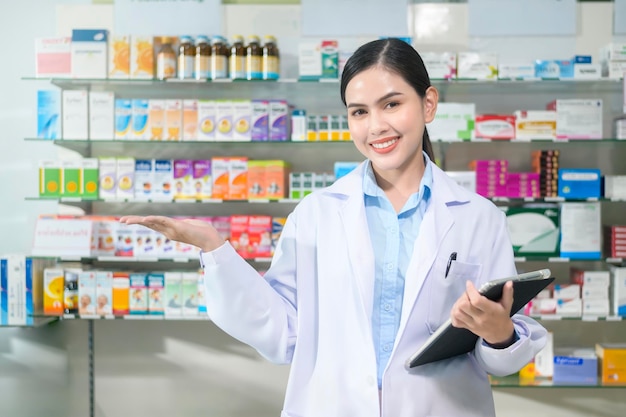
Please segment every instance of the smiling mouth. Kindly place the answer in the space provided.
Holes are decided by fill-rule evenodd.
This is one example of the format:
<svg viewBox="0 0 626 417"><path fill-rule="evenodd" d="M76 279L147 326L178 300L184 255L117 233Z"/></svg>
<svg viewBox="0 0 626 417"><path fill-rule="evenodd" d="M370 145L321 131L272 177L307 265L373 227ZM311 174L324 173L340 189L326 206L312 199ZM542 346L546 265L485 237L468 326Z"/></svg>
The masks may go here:
<svg viewBox="0 0 626 417"><path fill-rule="evenodd" d="M393 138L387 139L383 141L380 141L375 143L371 143L371 146L375 148L376 149L384 149L389 147L396 143L400 139L396 137Z"/></svg>

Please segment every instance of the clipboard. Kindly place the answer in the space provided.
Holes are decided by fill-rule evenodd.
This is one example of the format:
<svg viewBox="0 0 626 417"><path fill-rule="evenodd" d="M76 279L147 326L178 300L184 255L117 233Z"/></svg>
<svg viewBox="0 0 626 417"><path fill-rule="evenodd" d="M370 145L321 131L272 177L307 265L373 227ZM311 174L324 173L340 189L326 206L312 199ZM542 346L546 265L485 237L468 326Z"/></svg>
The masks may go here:
<svg viewBox="0 0 626 417"><path fill-rule="evenodd" d="M479 337L467 329L452 326L451 319L447 319L429 338L405 363L407 369L471 352L474 348ZM513 281L514 291L514 299L511 311L511 316L521 309L549 284L555 280L548 268L529 272L510 277L493 280L484 284L478 291L491 300L497 300L501 298L504 284L509 281Z"/></svg>

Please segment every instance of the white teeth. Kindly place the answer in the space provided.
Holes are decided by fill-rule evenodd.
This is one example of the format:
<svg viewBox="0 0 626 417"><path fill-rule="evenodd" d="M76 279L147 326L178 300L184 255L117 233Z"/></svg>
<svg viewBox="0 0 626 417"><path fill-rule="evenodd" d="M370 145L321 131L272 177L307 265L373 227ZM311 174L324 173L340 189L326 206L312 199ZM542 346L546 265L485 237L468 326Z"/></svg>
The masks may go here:
<svg viewBox="0 0 626 417"><path fill-rule="evenodd" d="M398 141L397 137L396 139L392 139L388 141L382 143L378 143L372 144L373 147L377 149L383 149L388 147L392 145L396 142Z"/></svg>

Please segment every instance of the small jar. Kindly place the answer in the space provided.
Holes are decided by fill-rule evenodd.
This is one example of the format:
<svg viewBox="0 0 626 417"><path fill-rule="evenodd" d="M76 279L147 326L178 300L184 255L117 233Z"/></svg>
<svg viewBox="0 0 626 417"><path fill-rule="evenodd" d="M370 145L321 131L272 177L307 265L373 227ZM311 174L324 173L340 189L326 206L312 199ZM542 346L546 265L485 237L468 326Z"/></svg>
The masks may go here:
<svg viewBox="0 0 626 417"><path fill-rule="evenodd" d="M251 35L248 39L248 44L246 48L246 78L249 80L258 80L262 79L262 58L263 52L260 43L259 37L255 35Z"/></svg>
<svg viewBox="0 0 626 417"><path fill-rule="evenodd" d="M196 38L195 45L195 54L194 77L197 80L206 80L210 78L210 69L211 65L210 61L211 55L211 47L210 42L208 36L201 35Z"/></svg>
<svg viewBox="0 0 626 417"><path fill-rule="evenodd" d="M233 38L233 42L230 47L229 66L229 77L232 79L246 79L246 49L244 46L244 40L243 36L239 35L235 35Z"/></svg>
<svg viewBox="0 0 626 417"><path fill-rule="evenodd" d="M160 80L164 80L170 78L174 78L176 75L176 55L174 50L172 47L173 39L170 37L161 37L161 46L157 55L157 78Z"/></svg>
<svg viewBox="0 0 626 417"><path fill-rule="evenodd" d="M262 58L262 76L264 80L275 80L279 78L279 51L274 36L268 35L264 37L263 53Z"/></svg>
<svg viewBox="0 0 626 417"><path fill-rule="evenodd" d="M228 77L228 68L227 64L228 50L224 38L220 36L213 36L211 43L211 60L210 58L211 65L211 79L222 79Z"/></svg>
<svg viewBox="0 0 626 417"><path fill-rule="evenodd" d="M192 38L189 36L181 36L179 41L178 54L178 79L192 79L194 75L195 47L194 47Z"/></svg>

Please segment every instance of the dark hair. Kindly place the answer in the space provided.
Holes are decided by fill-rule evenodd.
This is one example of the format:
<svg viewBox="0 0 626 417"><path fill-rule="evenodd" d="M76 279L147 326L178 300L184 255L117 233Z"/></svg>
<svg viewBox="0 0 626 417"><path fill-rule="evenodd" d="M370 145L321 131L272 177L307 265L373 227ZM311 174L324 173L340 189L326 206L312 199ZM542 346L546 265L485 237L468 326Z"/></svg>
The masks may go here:
<svg viewBox="0 0 626 417"><path fill-rule="evenodd" d="M342 102L346 105L345 94L346 87L353 77L363 71L378 65L401 76L408 84L412 86L419 96L423 98L426 94L426 90L431 86L430 81L424 62L416 50L406 42L395 38L384 39L372 41L359 47L346 63L341 78L340 90ZM434 154L432 145L426 128L424 128L422 148L434 163Z"/></svg>

